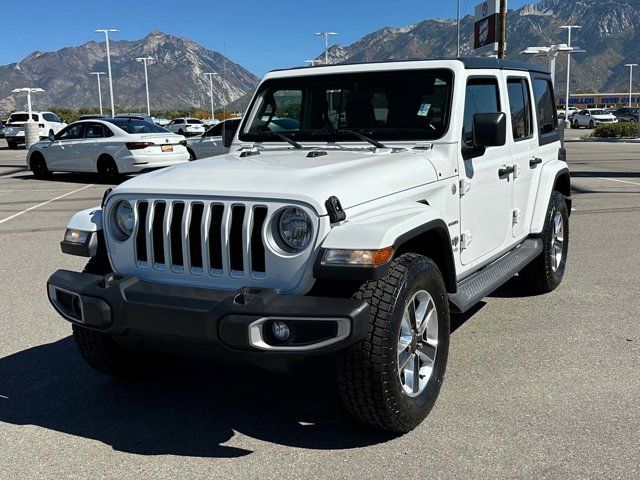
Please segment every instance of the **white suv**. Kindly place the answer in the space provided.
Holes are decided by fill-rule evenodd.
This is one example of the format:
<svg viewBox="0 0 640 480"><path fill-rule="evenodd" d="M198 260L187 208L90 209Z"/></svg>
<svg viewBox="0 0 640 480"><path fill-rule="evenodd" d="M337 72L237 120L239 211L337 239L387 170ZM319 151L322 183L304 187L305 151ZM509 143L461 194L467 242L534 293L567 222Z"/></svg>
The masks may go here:
<svg viewBox="0 0 640 480"><path fill-rule="evenodd" d="M611 113L603 109L591 108L576 112L571 118L571 124L572 128L577 129L583 127L593 129L598 125L612 123L618 123L618 118Z"/></svg>
<svg viewBox="0 0 640 480"><path fill-rule="evenodd" d="M326 66L270 72L259 86L227 154L134 178L107 192L101 206L77 213L70 221L62 245L63 252L91 257L83 273L59 270L47 280L50 303L72 326L78 348L88 363L102 373L118 378L161 365L152 354L172 343L279 370L320 354L336 358L339 387L346 407L359 421L395 432L406 432L417 426L431 410L443 382L450 339L450 313L469 311L475 304L517 274L523 289L540 293L554 291L564 277L569 241L570 177L561 140L550 74L537 66L485 58Z"/></svg>
<svg viewBox="0 0 640 480"><path fill-rule="evenodd" d="M201 119L193 118L178 118L171 121L165 128L166 128L175 133L186 136L191 136L200 135L205 132L205 126Z"/></svg>
<svg viewBox="0 0 640 480"><path fill-rule="evenodd" d="M8 119L4 130L5 138L10 149L16 149L19 144L23 144L25 140L24 125L27 121L29 116L28 112L14 112ZM32 118L34 122L38 123L39 131L39 137L42 139L48 138L51 134L56 134L67 125L53 112L32 112Z"/></svg>

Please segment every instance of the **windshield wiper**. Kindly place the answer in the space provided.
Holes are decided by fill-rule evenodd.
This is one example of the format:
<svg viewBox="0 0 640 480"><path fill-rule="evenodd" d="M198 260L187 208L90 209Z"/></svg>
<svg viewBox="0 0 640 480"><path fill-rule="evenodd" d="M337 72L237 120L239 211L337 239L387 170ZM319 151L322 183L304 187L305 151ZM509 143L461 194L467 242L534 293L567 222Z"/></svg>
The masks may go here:
<svg viewBox="0 0 640 480"><path fill-rule="evenodd" d="M377 148L388 148L387 146L380 142L353 130L343 129L335 129L330 132L339 135L351 135L357 137L362 140L372 145Z"/></svg>
<svg viewBox="0 0 640 480"><path fill-rule="evenodd" d="M268 130L260 133L259 135L261 135L274 136L279 138L295 148L296 149L303 149L303 146L297 142L285 135L280 133Z"/></svg>

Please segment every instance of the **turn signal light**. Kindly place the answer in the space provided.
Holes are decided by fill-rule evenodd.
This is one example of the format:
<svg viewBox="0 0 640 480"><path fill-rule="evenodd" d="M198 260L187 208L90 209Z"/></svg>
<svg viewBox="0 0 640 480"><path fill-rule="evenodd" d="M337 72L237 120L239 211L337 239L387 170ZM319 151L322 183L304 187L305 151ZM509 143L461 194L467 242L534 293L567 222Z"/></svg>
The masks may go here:
<svg viewBox="0 0 640 480"><path fill-rule="evenodd" d="M377 250L335 250L331 249L326 251L322 261L322 265L341 265L364 266L377 266L382 265L390 261L393 257L394 250L392 246Z"/></svg>
<svg viewBox="0 0 640 480"><path fill-rule="evenodd" d="M146 148L150 146L153 146L155 144L152 142L126 142L125 145L127 149L132 150L137 150Z"/></svg>

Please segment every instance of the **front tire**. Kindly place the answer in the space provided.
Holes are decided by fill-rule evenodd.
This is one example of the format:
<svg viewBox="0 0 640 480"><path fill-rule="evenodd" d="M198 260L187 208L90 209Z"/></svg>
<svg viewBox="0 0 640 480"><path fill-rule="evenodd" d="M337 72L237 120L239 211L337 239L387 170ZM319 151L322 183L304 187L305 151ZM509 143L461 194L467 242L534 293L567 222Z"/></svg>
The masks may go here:
<svg viewBox="0 0 640 480"><path fill-rule="evenodd" d="M370 303L369 331L365 340L342 353L338 360L338 381L343 402L351 414L359 421L378 428L397 433L409 432L422 422L433 406L439 393L446 367L448 353L450 329L449 306L443 278L436 264L429 257L413 254L405 254L394 260L390 266L389 274L383 280L366 282L354 297Z"/></svg>
<svg viewBox="0 0 640 480"><path fill-rule="evenodd" d="M196 156L192 149L188 148L187 150L189 155L189 161L193 161L196 160L197 157Z"/></svg>
<svg viewBox="0 0 640 480"><path fill-rule="evenodd" d="M48 169L45 158L40 153L33 153L30 163L32 172L35 178L39 179L43 179L47 178L51 176L51 171Z"/></svg>
<svg viewBox="0 0 640 480"><path fill-rule="evenodd" d="M520 278L527 288L536 293L547 293L556 289L560 284L565 273L569 242L569 211L563 194L554 190L551 197L541 238L543 242L543 252L519 273Z"/></svg>
<svg viewBox="0 0 640 480"><path fill-rule="evenodd" d="M590 129L594 129L595 127L595 125L593 121L590 121L589 126Z"/></svg>

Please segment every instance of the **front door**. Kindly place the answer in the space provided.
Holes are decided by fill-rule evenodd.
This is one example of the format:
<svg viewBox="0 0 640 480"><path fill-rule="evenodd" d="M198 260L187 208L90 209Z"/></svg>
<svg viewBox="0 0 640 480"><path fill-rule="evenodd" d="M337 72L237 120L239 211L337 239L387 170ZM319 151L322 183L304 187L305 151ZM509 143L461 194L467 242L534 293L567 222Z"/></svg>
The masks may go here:
<svg viewBox="0 0 640 480"><path fill-rule="evenodd" d="M77 148L77 142L83 138L84 125L82 122L68 126L56 135L56 140L50 143L43 152L48 165L49 169L55 171L65 171L72 170L76 164L78 155Z"/></svg>
<svg viewBox="0 0 640 480"><path fill-rule="evenodd" d="M502 249L511 237L511 213L513 202L513 177L508 173L500 173L513 166L509 142L504 146L487 148L483 151L473 148L473 137L472 133L473 117L476 113L487 113L506 111L502 106L506 103L506 96L501 95L500 80L495 76L469 78L466 90L462 150L461 186L460 190L461 200L461 261L463 265L481 261Z"/></svg>

